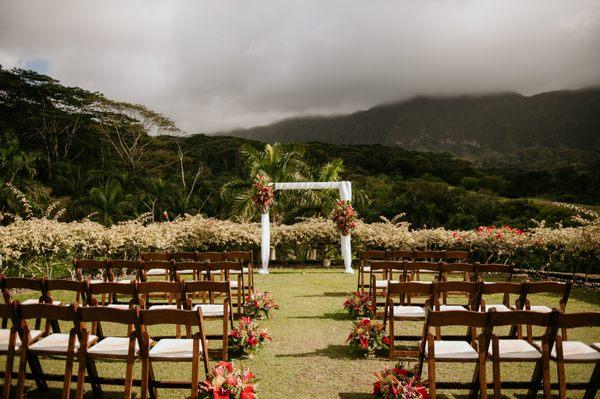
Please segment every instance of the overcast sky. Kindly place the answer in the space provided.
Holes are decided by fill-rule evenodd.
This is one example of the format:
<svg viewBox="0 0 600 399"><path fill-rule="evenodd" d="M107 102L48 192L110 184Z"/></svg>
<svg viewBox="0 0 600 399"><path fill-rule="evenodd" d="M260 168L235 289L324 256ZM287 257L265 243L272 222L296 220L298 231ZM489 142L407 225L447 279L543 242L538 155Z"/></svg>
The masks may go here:
<svg viewBox="0 0 600 399"><path fill-rule="evenodd" d="M208 132L253 126L296 115L342 113L420 94L460 94L513 91L528 95L549 90L573 88L600 84L600 0L432 1L319 0L307 1L223 1L126 1L0 0L0 63L5 67L20 66L43 72L67 84L97 90L114 99L142 103L171 117L187 133Z"/></svg>

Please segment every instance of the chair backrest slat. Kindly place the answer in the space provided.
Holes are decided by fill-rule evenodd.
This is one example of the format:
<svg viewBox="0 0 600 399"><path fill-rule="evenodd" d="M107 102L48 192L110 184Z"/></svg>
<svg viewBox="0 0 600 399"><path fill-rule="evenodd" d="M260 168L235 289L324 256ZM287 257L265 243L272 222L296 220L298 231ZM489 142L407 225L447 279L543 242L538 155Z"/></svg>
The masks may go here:
<svg viewBox="0 0 600 399"><path fill-rule="evenodd" d="M211 262L222 261L224 260L224 256L223 253L219 252L198 252L198 261L207 261Z"/></svg>
<svg viewBox="0 0 600 399"><path fill-rule="evenodd" d="M79 320L83 322L110 322L122 324L136 324L138 320L138 309L122 309L99 306L89 306L87 307L81 307L77 308Z"/></svg>
<svg viewBox="0 0 600 399"><path fill-rule="evenodd" d="M201 310L162 309L157 309L155 310L151 309L149 310L141 310L139 313L139 320L140 324L145 326L165 324L174 324L179 325L183 324L188 325L193 325L197 326L200 325L200 314Z"/></svg>
<svg viewBox="0 0 600 399"><path fill-rule="evenodd" d="M170 260L169 258L169 254L165 252L145 252L147 253L142 252L141 254L140 252L140 259L144 261L166 261Z"/></svg>
<svg viewBox="0 0 600 399"><path fill-rule="evenodd" d="M20 319L39 319L44 318L53 320L70 321L77 321L77 315L75 305L66 306L43 303L37 303L35 304L17 304L17 314Z"/></svg>
<svg viewBox="0 0 600 399"><path fill-rule="evenodd" d="M427 309L426 325L430 327L457 326L466 326L484 328L482 327L487 327L489 315L486 313L471 311L437 311Z"/></svg>

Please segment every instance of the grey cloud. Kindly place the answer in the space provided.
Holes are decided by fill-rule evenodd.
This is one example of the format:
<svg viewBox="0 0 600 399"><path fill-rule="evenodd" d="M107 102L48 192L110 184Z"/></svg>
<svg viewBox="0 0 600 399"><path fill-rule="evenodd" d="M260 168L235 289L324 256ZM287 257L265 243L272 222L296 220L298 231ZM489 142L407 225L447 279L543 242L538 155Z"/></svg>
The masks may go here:
<svg viewBox="0 0 600 399"><path fill-rule="evenodd" d="M22 1L3 1L0 7L0 62L5 66L23 65L32 60L48 61L47 73L66 83L104 92L109 97L145 104L173 118L182 129L191 132L207 132L268 123L274 120L295 115L349 112L377 104L420 94L459 94L512 91L528 94L549 90L581 87L600 83L600 2L594 0L472 1L216 1Z"/></svg>

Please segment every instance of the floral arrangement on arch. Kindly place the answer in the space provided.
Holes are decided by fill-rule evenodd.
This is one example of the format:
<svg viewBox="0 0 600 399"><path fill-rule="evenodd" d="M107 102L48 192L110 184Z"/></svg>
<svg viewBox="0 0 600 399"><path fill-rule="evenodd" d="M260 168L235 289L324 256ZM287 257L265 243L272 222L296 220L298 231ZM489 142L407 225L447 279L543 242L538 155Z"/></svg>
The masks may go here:
<svg viewBox="0 0 600 399"><path fill-rule="evenodd" d="M263 214L268 212L271 206L275 205L275 192L274 185L269 177L261 175L257 175L253 185L254 193L252 197L252 201L259 211Z"/></svg>
<svg viewBox="0 0 600 399"><path fill-rule="evenodd" d="M373 357L378 353L388 350L392 343L391 340L387 334L382 323L376 320L372 320L369 318L364 318L364 319L353 321L350 333L345 342L355 349L364 353L366 357Z"/></svg>
<svg viewBox="0 0 600 399"><path fill-rule="evenodd" d="M340 233L344 236L350 235L352 231L357 227L358 223L357 218L357 214L352 205L350 201L346 200L339 200L336 205L331 215L331 217Z"/></svg>
<svg viewBox="0 0 600 399"><path fill-rule="evenodd" d="M376 308L373 304L371 295L369 293L365 292L356 291L349 295L345 300L343 304L344 309L347 311L352 318L366 317L368 318L374 316L376 312Z"/></svg>
<svg viewBox="0 0 600 399"><path fill-rule="evenodd" d="M229 346L234 353L249 355L263 347L268 343L272 341L267 329L263 329L249 317L241 317L237 326L230 331L228 337L228 342Z"/></svg>
<svg viewBox="0 0 600 399"><path fill-rule="evenodd" d="M199 387L200 391L200 398L217 399L256 399L256 390L255 375L248 370L235 370L233 363L220 361L213 368L207 381L200 383Z"/></svg>
<svg viewBox="0 0 600 399"><path fill-rule="evenodd" d="M372 396L377 398L390 399L429 399L429 393L427 389L420 380L413 370L408 370L403 367L402 363L398 363L393 367L387 367L381 372L377 372L373 373L377 379L373 385L373 389Z"/></svg>
<svg viewBox="0 0 600 399"><path fill-rule="evenodd" d="M254 319L270 318L270 312L274 309L279 309L279 305L275 302L272 294L266 291L262 293L257 290L246 296L243 308L244 315Z"/></svg>

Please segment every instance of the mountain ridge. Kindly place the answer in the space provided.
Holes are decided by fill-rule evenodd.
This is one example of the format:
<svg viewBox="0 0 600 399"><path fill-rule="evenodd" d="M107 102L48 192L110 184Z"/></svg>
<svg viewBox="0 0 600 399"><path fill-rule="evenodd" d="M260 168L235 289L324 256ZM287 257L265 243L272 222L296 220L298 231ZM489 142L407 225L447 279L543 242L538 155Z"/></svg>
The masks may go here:
<svg viewBox="0 0 600 399"><path fill-rule="evenodd" d="M285 143L318 141L335 144L374 144L397 145L405 148L452 152L457 153L481 150L509 150L532 146L545 147L564 147L600 151L600 87L589 87L575 90L557 90L526 96L514 92L474 95L442 96L417 96L407 100L378 105L348 114L305 116L282 119L267 125L218 133L268 142L280 141Z"/></svg>

